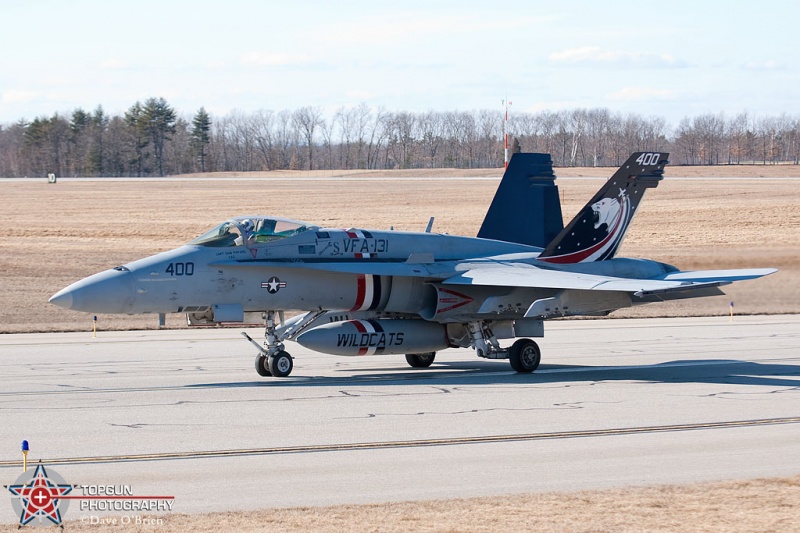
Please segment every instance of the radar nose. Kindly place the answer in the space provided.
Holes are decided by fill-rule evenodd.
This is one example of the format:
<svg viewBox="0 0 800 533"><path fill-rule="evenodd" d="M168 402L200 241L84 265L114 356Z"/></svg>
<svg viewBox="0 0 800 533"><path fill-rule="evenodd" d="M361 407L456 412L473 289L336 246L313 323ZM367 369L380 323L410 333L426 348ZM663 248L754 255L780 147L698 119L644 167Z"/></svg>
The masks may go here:
<svg viewBox="0 0 800 533"><path fill-rule="evenodd" d="M73 299L72 292L68 287L58 292L49 299L49 303L53 304L66 309L72 309Z"/></svg>
<svg viewBox="0 0 800 533"><path fill-rule="evenodd" d="M67 309L95 313L125 313L131 310L135 295L133 288L133 280L131 272L126 269L112 269L91 276L77 282L63 289L51 297L49 302Z"/></svg>

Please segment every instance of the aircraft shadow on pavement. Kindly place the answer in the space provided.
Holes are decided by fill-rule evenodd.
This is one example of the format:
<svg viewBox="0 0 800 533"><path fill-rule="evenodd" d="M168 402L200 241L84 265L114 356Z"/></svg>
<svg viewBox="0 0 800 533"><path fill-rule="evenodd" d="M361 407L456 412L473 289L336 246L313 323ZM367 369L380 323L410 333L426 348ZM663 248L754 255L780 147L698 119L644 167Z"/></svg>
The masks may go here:
<svg viewBox="0 0 800 533"><path fill-rule="evenodd" d="M711 359L690 361L685 360L638 366L623 366L541 365L537 371L531 374L514 373L503 361L443 362L426 369L357 368L349 367L336 376L303 376L298 374L288 378L266 378L255 381L195 384L187 385L186 388L224 388L277 387L286 388L339 386L343 385L374 386L406 385L418 381L431 385L543 384L610 381L627 381L661 383L701 383L800 388L800 365L752 362L748 361Z"/></svg>

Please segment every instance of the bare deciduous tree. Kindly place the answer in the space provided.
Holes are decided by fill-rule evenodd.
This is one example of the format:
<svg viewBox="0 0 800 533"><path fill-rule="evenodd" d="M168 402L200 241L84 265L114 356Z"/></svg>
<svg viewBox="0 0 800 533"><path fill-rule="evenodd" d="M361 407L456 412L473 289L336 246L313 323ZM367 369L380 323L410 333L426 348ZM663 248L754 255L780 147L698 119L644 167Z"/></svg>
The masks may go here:
<svg viewBox="0 0 800 533"><path fill-rule="evenodd" d="M146 175L200 171L241 171L281 169L491 167L502 167L504 117L501 109L415 113L371 108L366 104L339 108L328 121L318 107L305 107L295 110L234 111L212 121L201 120L202 128L178 117L164 99L151 99L133 105L121 116L107 116L100 106L92 114L81 109L0 126L0 176L42 175L51 172L74 175ZM662 117L648 117L598 108L511 114L508 135L518 140L523 150L550 153L556 166L617 166L634 150L670 150L673 164L797 163L800 158L800 118L787 115L754 117L743 112L730 119L723 114L706 114L683 118L673 130ZM198 146L207 146L207 151L198 152Z"/></svg>
<svg viewBox="0 0 800 533"><path fill-rule="evenodd" d="M306 106L295 111L292 115L292 119L296 127L305 139L308 151L308 169L313 171L313 155L314 137L316 130L324 121L322 117L322 110L317 107L312 107Z"/></svg>

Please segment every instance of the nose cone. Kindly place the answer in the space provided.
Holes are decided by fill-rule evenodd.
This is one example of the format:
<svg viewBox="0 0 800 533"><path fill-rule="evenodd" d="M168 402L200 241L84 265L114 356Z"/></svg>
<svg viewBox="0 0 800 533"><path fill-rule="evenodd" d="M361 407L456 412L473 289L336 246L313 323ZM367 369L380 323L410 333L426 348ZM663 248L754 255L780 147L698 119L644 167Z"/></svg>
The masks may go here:
<svg viewBox="0 0 800 533"><path fill-rule="evenodd" d="M66 309L71 309L73 302L73 297L72 292L69 287L64 289L63 289L54 295L49 299L49 303L53 304Z"/></svg>
<svg viewBox="0 0 800 533"><path fill-rule="evenodd" d="M63 289L51 297L49 303L68 309L93 313L126 313L131 312L135 295L132 274L126 270L112 269L90 276Z"/></svg>

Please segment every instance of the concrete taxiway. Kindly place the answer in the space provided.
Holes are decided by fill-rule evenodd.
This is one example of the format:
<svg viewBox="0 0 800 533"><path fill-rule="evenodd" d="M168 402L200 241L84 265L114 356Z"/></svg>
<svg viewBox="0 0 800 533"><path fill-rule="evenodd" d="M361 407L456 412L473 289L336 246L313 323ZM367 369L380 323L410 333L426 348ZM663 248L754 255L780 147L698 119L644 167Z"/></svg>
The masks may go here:
<svg viewBox="0 0 800 533"><path fill-rule="evenodd" d="M0 484L9 485L21 472L20 441L30 441L30 463L41 461L71 484L129 486L135 495L174 495L174 512L186 512L444 498L800 474L800 316L768 316L548 322L542 341L543 362L536 374L514 374L506 361L480 361L471 350L446 350L429 369L411 369L402 356L347 358L314 353L291 343L296 368L288 379L260 378L253 369L254 350L232 329L92 333L0 335ZM0 524L18 521L10 505L0 505ZM87 515L74 504L66 518Z"/></svg>

